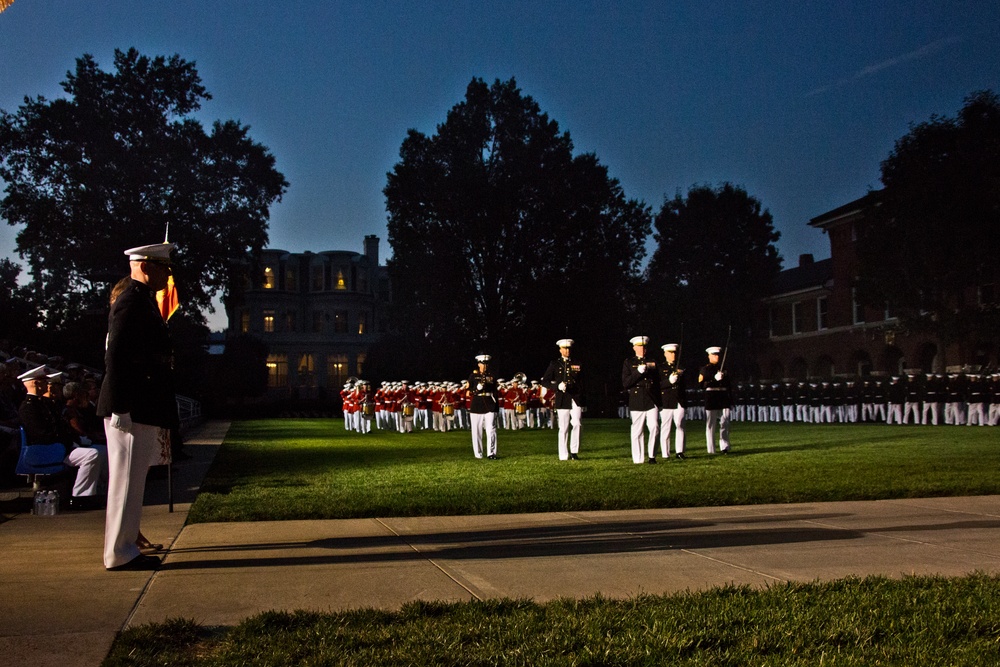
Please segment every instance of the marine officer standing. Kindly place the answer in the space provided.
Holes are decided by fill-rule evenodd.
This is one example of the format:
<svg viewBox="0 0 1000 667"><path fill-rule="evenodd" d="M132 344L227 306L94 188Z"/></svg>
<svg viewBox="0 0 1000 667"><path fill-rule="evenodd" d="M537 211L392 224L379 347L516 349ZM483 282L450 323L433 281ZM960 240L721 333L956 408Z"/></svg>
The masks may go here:
<svg viewBox="0 0 1000 667"><path fill-rule="evenodd" d="M730 450L729 432L731 399L730 394L730 381L728 376L719 364L720 347L714 346L706 349L708 363L701 370L699 377L699 384L703 387L706 413L706 437L708 454L714 454L716 433L718 431L720 451L724 454L728 454Z"/></svg>
<svg viewBox="0 0 1000 667"><path fill-rule="evenodd" d="M581 367L580 363L571 359L570 353L574 340L567 338L556 341L561 356L550 363L541 381L542 386L555 392L554 401L558 424L558 455L560 460L577 459L579 454L583 404Z"/></svg>
<svg viewBox="0 0 1000 667"><path fill-rule="evenodd" d="M477 370L473 371L468 379L469 389L472 397L469 409L471 425L473 450L476 458L481 459L484 455L482 438L485 430L486 440L486 452L487 458L493 460L497 458L497 426L496 421L498 409L497 382L488 367L492 356L485 354L481 354L476 357L477 365Z"/></svg>
<svg viewBox="0 0 1000 667"><path fill-rule="evenodd" d="M131 281L111 307L105 364L106 373L97 405L97 415L104 417L109 463L109 480L103 565L109 570L134 569L154 569L161 561L154 556L141 555L137 546L146 476L150 465L159 460L162 450L170 448L169 433L180 427L172 375L172 347L168 330L155 298L157 292L166 288L171 271L171 254L174 244L164 243L133 248L125 251L129 261Z"/></svg>
<svg viewBox="0 0 1000 667"><path fill-rule="evenodd" d="M633 463L640 464L644 462L647 449L643 443L644 430L648 430L648 463L656 464L655 449L657 444L660 395L659 391L660 383L655 360L645 355L649 340L647 336L636 336L629 340L635 354L623 362L622 381L623 387L628 393L628 405L632 423L631 430L631 444Z"/></svg>

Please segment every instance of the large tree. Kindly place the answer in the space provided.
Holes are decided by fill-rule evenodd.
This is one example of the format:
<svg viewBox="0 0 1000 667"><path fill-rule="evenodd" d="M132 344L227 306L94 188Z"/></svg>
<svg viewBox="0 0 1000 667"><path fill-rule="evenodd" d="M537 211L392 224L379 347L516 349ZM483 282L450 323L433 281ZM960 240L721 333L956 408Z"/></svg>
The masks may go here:
<svg viewBox="0 0 1000 667"><path fill-rule="evenodd" d="M768 293L782 265L775 243L780 235L773 227L772 216L762 203L739 186L725 183L718 187L703 185L691 187L685 198L678 192L671 200L666 198L654 221L657 246L647 269L648 323L659 338L684 343L691 351L681 360L686 366L704 360L702 349L708 345L724 345L731 329L731 345L738 357L729 362L741 367L753 361L749 358L754 305Z"/></svg>
<svg viewBox="0 0 1000 667"><path fill-rule="evenodd" d="M593 154L573 155L573 142L532 98L523 94L513 79L488 85L478 77L469 83L464 100L453 107L432 137L410 129L386 186L389 240L393 253L389 265L403 342L424 358L423 373L467 371L472 351L488 350L515 369L534 375L542 373L542 360L555 353L554 340L568 334L601 355L606 339L623 326L630 282L644 257L644 240L651 228L647 206L626 198L619 184Z"/></svg>
<svg viewBox="0 0 1000 667"><path fill-rule="evenodd" d="M997 343L1000 330L995 288L1000 278L997 259L1000 254L1000 100L994 92L982 91L967 97L956 118L932 116L930 120L911 126L909 133L897 140L893 150L881 166L882 190L875 195L859 232L860 294L865 301L881 310L887 304L904 329L926 332L938 338L942 353L956 341Z"/></svg>
<svg viewBox="0 0 1000 667"><path fill-rule="evenodd" d="M59 99L27 98L16 113L0 112L0 176L6 183L5 197L0 201L0 215L12 226L23 226L17 236L18 252L28 260L33 292L43 306L44 324L51 329L64 327L85 312L105 309L109 286L128 271L121 252L126 248L161 241L169 223L170 239L178 244L176 280L188 313L199 318L213 296L241 283L234 260L266 244L269 207L282 196L288 185L267 149L250 138L248 128L235 121L216 121L208 133L192 115L209 96L193 64L176 56L150 58L132 50L114 52L114 72L103 71L91 55L83 55L61 85L67 96Z"/></svg>

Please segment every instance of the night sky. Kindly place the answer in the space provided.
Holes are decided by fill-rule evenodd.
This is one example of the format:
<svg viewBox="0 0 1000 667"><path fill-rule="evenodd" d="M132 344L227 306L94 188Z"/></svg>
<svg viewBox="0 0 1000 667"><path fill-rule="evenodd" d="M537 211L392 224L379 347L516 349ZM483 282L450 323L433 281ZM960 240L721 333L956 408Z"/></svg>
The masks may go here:
<svg viewBox="0 0 1000 667"><path fill-rule="evenodd" d="M0 17L0 108L14 112L25 96L60 97L60 83L82 53L92 53L104 70L113 68L113 50L135 47L145 55L178 55L194 63L213 98L201 109L200 120L236 119L250 126L253 139L268 146L291 186L283 201L272 209L269 245L291 251L362 250L363 235L382 237L382 257L388 254L383 186L409 127L430 134L462 96L471 78L515 80L572 137L576 152L594 152L629 196L647 202L656 213L664 199L697 184L738 183L770 210L782 238L777 245L789 268L802 252L829 257L827 237L807 226L808 220L879 187L879 165L910 125L937 115L955 115L970 92L988 88L1000 93L1000 3L909 0L720 2L684 0L593 2L584 0L527 2L274 0L170 0L17 0ZM14 257L15 227L0 227L0 256Z"/></svg>

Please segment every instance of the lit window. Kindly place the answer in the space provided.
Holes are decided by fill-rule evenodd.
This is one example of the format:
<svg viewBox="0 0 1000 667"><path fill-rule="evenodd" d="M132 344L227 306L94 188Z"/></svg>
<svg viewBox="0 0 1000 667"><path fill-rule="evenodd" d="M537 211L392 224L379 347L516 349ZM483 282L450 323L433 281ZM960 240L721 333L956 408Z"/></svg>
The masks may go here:
<svg viewBox="0 0 1000 667"><path fill-rule="evenodd" d="M359 313L358 320L358 324L357 333L360 335L364 335L366 330L366 319L367 321L366 313Z"/></svg>
<svg viewBox="0 0 1000 667"><path fill-rule="evenodd" d="M346 382L347 376L348 359L346 354L331 354L327 356L327 384L332 387L337 387L341 386Z"/></svg>
<svg viewBox="0 0 1000 667"><path fill-rule="evenodd" d="M347 290L346 280L342 269L338 269L336 278L335 289L340 290Z"/></svg>
<svg viewBox="0 0 1000 667"><path fill-rule="evenodd" d="M276 286L276 277L275 272L273 267L268 266L264 268L263 287L266 289L274 289Z"/></svg>
<svg viewBox="0 0 1000 667"><path fill-rule="evenodd" d="M274 333L275 317L275 312L272 310L265 310L263 318L264 332L269 333Z"/></svg>
<svg viewBox="0 0 1000 667"><path fill-rule="evenodd" d="M250 324L250 315L248 311L245 310L241 312L240 319L240 331L245 334L249 332Z"/></svg>
<svg viewBox="0 0 1000 667"><path fill-rule="evenodd" d="M272 354L267 357L266 365L268 372L268 388L278 388L287 386L288 366L287 355L283 354Z"/></svg>

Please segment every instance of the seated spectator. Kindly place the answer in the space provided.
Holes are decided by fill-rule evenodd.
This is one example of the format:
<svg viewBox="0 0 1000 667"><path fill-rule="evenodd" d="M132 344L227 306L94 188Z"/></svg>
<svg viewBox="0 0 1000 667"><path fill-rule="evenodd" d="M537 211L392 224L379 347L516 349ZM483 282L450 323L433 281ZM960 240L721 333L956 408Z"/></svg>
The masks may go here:
<svg viewBox="0 0 1000 667"><path fill-rule="evenodd" d="M29 445L60 443L66 448L65 464L78 469L72 492L71 505L82 508L95 508L100 506L100 496L106 495L108 469L107 448L103 445L84 446L56 410L52 401L44 396L48 389L48 382L43 365L19 376L29 394L19 408L19 415L25 429Z"/></svg>
<svg viewBox="0 0 1000 667"><path fill-rule="evenodd" d="M93 419L89 419L88 411L96 418L96 411L88 410L91 406L88 399L87 391L83 385L77 382L68 382L63 389L65 400L65 407L62 413L63 418L72 430L77 440L82 444L106 444L106 438L103 427L103 423L97 424Z"/></svg>

